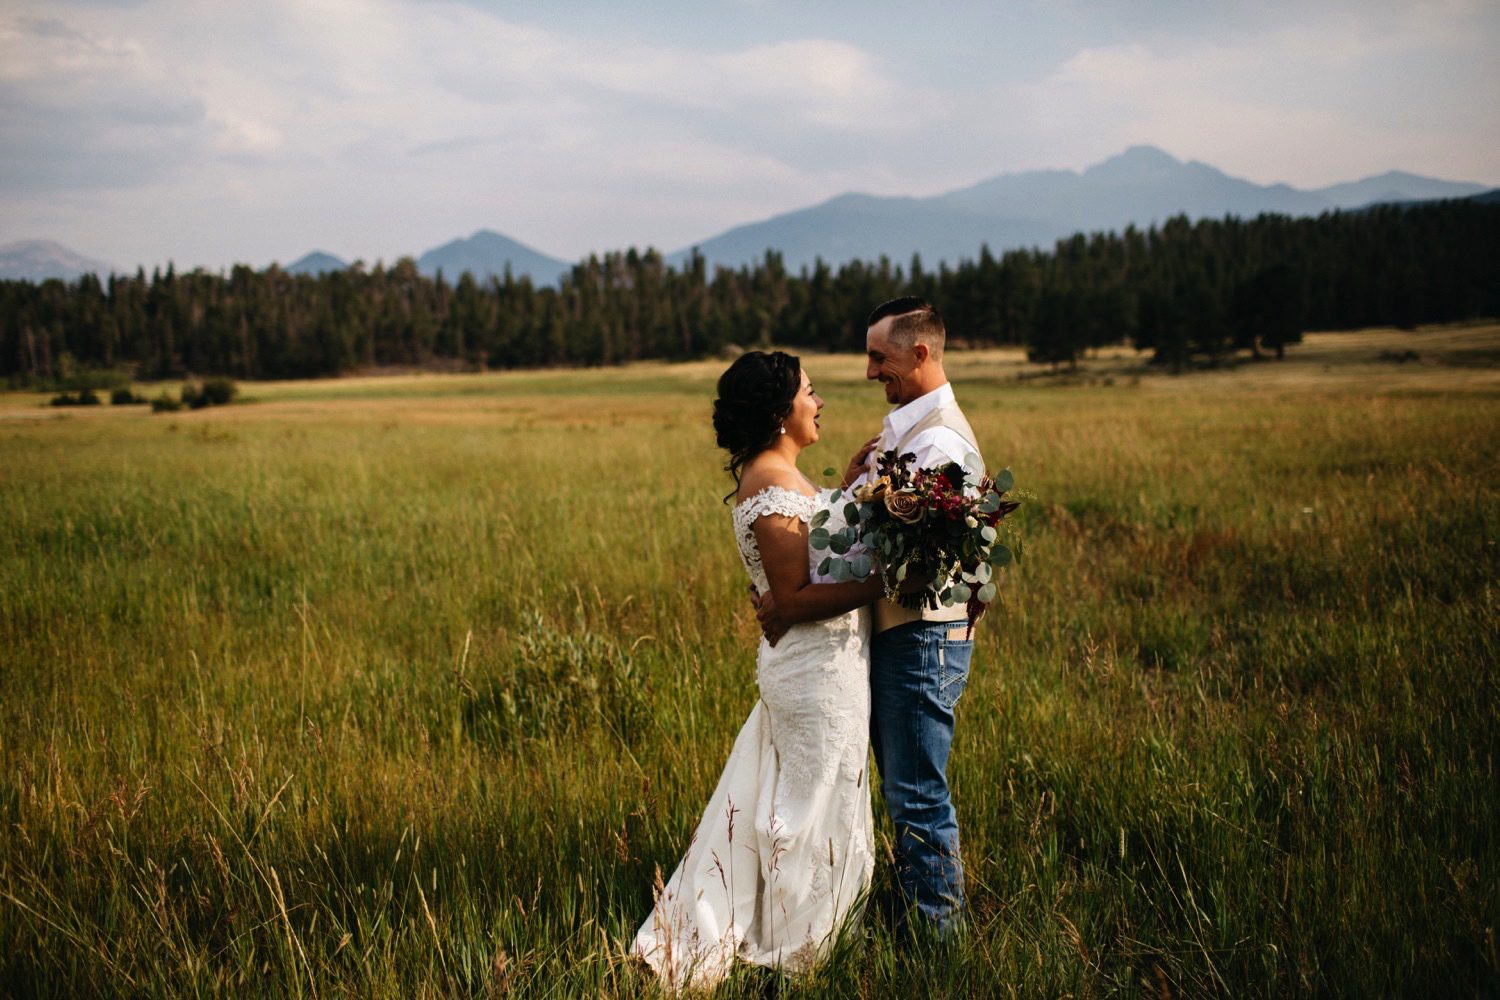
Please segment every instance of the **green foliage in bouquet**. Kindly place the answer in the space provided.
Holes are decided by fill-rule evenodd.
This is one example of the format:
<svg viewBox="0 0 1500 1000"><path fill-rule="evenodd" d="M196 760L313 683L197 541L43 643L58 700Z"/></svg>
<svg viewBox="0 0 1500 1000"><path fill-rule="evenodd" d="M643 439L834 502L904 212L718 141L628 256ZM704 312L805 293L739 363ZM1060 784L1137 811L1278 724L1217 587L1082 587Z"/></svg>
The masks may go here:
<svg viewBox="0 0 1500 1000"><path fill-rule="evenodd" d="M876 478L850 492L842 510L846 526L831 531L827 526L832 510L820 511L811 522L810 545L816 550L829 552L818 569L836 581L865 580L879 565L888 598L913 609L967 604L971 623L998 594L995 573L1015 559L1017 549L1001 541L1002 522L1019 506L1019 501L1004 499L1015 483L1009 468L989 477L957 462L927 469L913 468L915 454L889 451L878 457ZM972 469L981 467L977 457L970 457ZM835 504L844 499L843 490L834 495Z"/></svg>

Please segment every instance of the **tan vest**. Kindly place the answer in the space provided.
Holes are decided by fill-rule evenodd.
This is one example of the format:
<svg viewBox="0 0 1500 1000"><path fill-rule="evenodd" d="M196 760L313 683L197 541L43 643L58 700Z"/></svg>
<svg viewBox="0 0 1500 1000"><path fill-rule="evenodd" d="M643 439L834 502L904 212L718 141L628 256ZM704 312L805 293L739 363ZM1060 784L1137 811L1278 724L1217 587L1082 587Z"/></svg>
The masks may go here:
<svg viewBox="0 0 1500 1000"><path fill-rule="evenodd" d="M968 619L965 605L959 604L949 607L940 606L937 610L912 610L892 601L881 599L874 606L874 629L877 634L898 625L917 620L934 621L960 621ZM898 454L902 453L919 434L926 430L945 427L959 434L973 449L976 455L979 451L972 429L955 402L944 402L910 428L894 446Z"/></svg>

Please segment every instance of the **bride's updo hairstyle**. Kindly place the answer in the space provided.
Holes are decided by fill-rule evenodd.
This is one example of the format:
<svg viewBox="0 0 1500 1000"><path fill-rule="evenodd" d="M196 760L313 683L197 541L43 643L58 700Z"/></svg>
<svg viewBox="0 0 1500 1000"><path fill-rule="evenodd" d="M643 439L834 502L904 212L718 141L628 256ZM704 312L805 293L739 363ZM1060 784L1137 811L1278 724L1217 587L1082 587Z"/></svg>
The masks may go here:
<svg viewBox="0 0 1500 1000"><path fill-rule="evenodd" d="M737 358L719 379L713 417L718 445L729 452L729 461L725 467L739 485L741 468L752 458L774 442L799 390L801 372L798 358L780 351L772 352L750 351Z"/></svg>

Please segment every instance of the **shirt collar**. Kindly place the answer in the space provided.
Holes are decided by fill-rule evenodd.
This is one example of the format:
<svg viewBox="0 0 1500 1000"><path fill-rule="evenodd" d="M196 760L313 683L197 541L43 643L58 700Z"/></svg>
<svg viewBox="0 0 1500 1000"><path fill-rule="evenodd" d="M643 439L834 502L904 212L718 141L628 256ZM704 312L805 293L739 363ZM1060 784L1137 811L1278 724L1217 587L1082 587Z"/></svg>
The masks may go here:
<svg viewBox="0 0 1500 1000"><path fill-rule="evenodd" d="M892 446L920 421L941 405L952 402L955 398L951 383L946 383L920 397L889 412L884 420L887 441Z"/></svg>

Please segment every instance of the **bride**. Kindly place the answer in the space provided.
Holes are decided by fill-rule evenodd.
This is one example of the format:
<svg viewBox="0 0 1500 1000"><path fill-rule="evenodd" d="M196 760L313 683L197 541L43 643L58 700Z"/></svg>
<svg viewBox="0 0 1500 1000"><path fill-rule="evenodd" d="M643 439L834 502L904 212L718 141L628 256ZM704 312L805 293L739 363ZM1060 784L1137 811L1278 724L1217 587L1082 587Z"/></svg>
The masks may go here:
<svg viewBox="0 0 1500 1000"><path fill-rule="evenodd" d="M869 701L868 606L882 594L877 574L866 582L830 582L818 576L808 543L809 521L818 510L830 509L829 531L844 527L843 510L797 470L797 455L819 438L818 415L823 405L796 358L781 352L748 352L735 361L719 380L713 418L719 445L729 452L728 470L738 483L732 517L738 548L751 583L760 593L769 593L793 627L773 646L763 639L757 657L758 700L738 736L720 779L677 870L658 890L652 911L631 946L672 988L708 986L727 976L735 959L796 973L825 956L868 887L873 870L872 819L867 773ZM851 461L846 484L862 469L873 439Z"/></svg>

